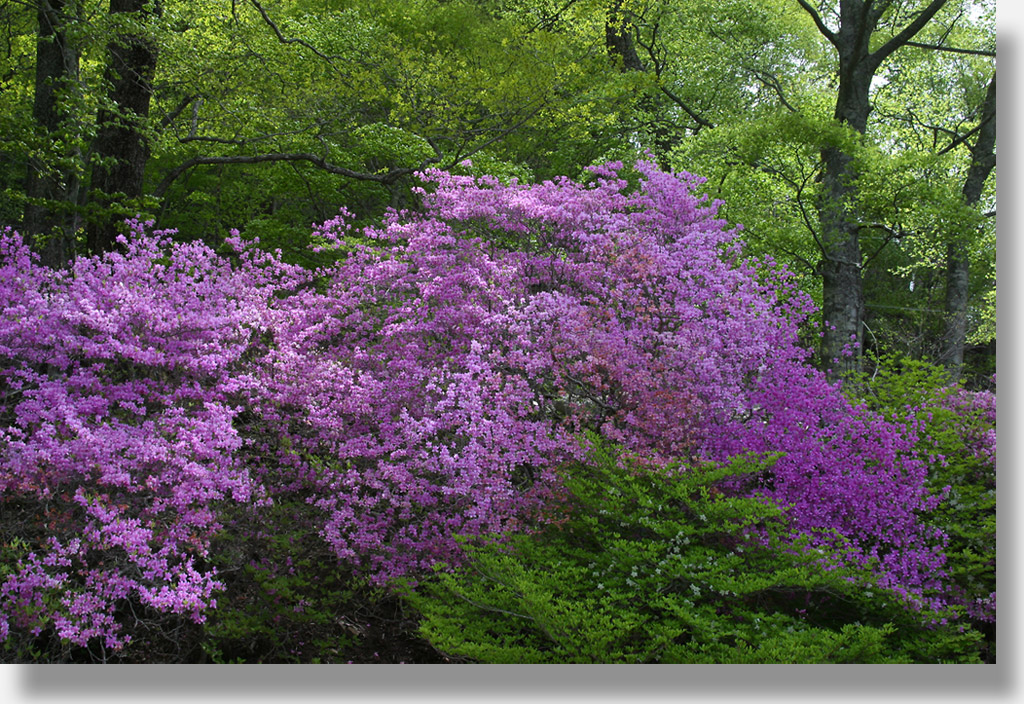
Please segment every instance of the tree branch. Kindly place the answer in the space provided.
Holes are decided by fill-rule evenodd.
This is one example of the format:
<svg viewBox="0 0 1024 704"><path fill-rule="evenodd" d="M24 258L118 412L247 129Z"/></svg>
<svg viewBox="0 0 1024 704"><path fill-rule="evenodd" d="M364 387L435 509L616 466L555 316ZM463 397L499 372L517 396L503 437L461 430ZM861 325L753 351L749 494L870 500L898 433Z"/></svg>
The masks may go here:
<svg viewBox="0 0 1024 704"><path fill-rule="evenodd" d="M978 125L964 134L958 136L948 145L936 154L942 155L946 153L965 141L973 135L984 131L983 135L978 138L983 150L990 150L994 147L995 135L994 122L996 118L996 76L994 72L987 89L985 98L980 107L982 116ZM974 147L967 146L973 154L978 145Z"/></svg>
<svg viewBox="0 0 1024 704"><path fill-rule="evenodd" d="M907 41L905 45L919 48L953 53L991 57L996 58L996 51L973 49L967 49L930 44L920 43L921 42Z"/></svg>
<svg viewBox="0 0 1024 704"><path fill-rule="evenodd" d="M909 41L928 23L949 0L933 0L930 4L908 25L899 33L870 55L870 60L878 67L886 58Z"/></svg>
<svg viewBox="0 0 1024 704"><path fill-rule="evenodd" d="M290 38L285 36L277 25L270 17L258 0L250 0L250 2L257 10L265 22L273 31L281 43L286 44L298 44L308 49L321 58L330 63L335 59L343 57L337 56L331 56L323 53L315 47L303 40L298 38Z"/></svg>
<svg viewBox="0 0 1024 704"><path fill-rule="evenodd" d="M532 27L525 32L531 34L541 28L548 30L552 28L557 21L561 19L561 15L578 1L576 0L568 0L562 7L551 14L543 17Z"/></svg>
<svg viewBox="0 0 1024 704"><path fill-rule="evenodd" d="M797 0L801 6L812 18L819 31L827 40L838 48L838 37L824 23L817 11L805 0Z"/></svg>
<svg viewBox="0 0 1024 704"><path fill-rule="evenodd" d="M310 153L279 153L275 154L220 156L204 156L194 157L184 162L170 171L155 189L153 195L158 198L162 197L177 178L190 169L200 165L237 164L250 164L272 162L289 162L306 161L325 171L357 180L390 185L401 177L415 172L417 168L404 167L391 170L383 174L361 172L331 164L321 157Z"/></svg>
<svg viewBox="0 0 1024 704"><path fill-rule="evenodd" d="M813 274L817 272L817 267L811 262L797 252L777 242L773 242L773 247L795 259L800 264L809 272Z"/></svg>
<svg viewBox="0 0 1024 704"><path fill-rule="evenodd" d="M160 125L161 129L167 129L174 121L198 96L194 95L189 95L182 99L177 106L176 106L160 120Z"/></svg>
<svg viewBox="0 0 1024 704"><path fill-rule="evenodd" d="M820 251L824 254L826 250L825 246L807 211L803 195L804 191L810 180L811 174L805 176L803 182L797 187L796 198L796 202L805 225L813 238Z"/></svg>
<svg viewBox="0 0 1024 704"><path fill-rule="evenodd" d="M748 67L745 69L766 87L774 91L785 108L794 114L799 111L791 105L786 98L781 84L775 74L752 67Z"/></svg>
<svg viewBox="0 0 1024 704"><path fill-rule="evenodd" d="M185 144L195 142L201 142L232 146L238 146L251 145L276 138L306 134L318 125L291 130L264 134L252 138L236 139L199 135L197 133L196 117L194 116L193 126L188 136L178 138L178 143Z"/></svg>
<svg viewBox="0 0 1024 704"><path fill-rule="evenodd" d="M666 86L659 84L660 90L674 103L690 116L699 126L713 129L715 125L699 115L670 90Z"/></svg>
<svg viewBox="0 0 1024 704"><path fill-rule="evenodd" d="M942 155L950 151L967 140L981 129L983 123L976 126L967 132L957 136L947 146L936 152L936 155Z"/></svg>
<svg viewBox="0 0 1024 704"><path fill-rule="evenodd" d="M870 223L859 225L857 229L875 229L880 230L886 234L881 244L876 248L874 252L868 255L862 260L861 267L866 268L870 262L874 260L892 241L902 236L904 232L896 230L889 226L882 223Z"/></svg>

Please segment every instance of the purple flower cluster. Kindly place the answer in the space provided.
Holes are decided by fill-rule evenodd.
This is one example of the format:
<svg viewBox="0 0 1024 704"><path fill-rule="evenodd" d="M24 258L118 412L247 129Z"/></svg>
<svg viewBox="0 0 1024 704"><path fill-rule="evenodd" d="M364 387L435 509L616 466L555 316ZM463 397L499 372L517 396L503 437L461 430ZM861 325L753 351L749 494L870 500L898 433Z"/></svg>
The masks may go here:
<svg viewBox="0 0 1024 704"><path fill-rule="evenodd" d="M997 477L996 394L990 391L970 391L958 386L941 389L939 396L939 406L955 413L952 431L964 445L964 450L970 459L967 470L960 468L960 474L953 479L968 483L967 493L978 492L975 496L959 497L964 488L956 487L948 505L959 513L966 513L961 502L965 500L970 504L987 506L991 512L969 513L961 520L975 540L983 540L982 545L971 546L978 555L994 561L996 537L994 519ZM964 606L966 615L979 621L995 623L997 612L997 596L995 591L979 593L976 586L974 591L961 591L954 588L948 598L950 602ZM989 563L991 586L995 587L995 563ZM945 466L948 458L940 455L937 460Z"/></svg>
<svg viewBox="0 0 1024 704"><path fill-rule="evenodd" d="M210 537L219 529L218 504L255 501L261 493L239 453L244 443L233 425L239 398L254 381L242 361L254 335L265 328L267 282L256 263L234 270L230 263L200 245L171 245L166 233L144 234L144 225L136 224L133 238L123 240L125 252L78 260L69 271L54 272L40 266L14 232L6 231L0 239L0 507L5 522L21 522L20 531L30 547L0 587L0 635L13 623L37 632L50 623L60 636L78 645L102 636L112 648L124 644L114 617L119 603L130 597L143 606L200 618L219 586L214 574L200 565Z"/></svg>
<svg viewBox="0 0 1024 704"><path fill-rule="evenodd" d="M915 515L938 501L925 490L926 465L913 454L913 418L897 424L853 406L809 364L796 334L813 308L780 265L743 260L740 242L698 190L701 180L638 163L639 187L630 187L618 163L595 169L586 184L565 180L525 186L435 172L424 173L424 213L394 213L355 240L343 215L316 228L317 240L339 251L336 265L304 272L234 236L235 256L223 258L201 244L178 244L138 223L120 252L78 260L70 271L54 273L39 266L13 231L0 236L0 511L26 520L28 549L0 586L0 639L13 627L37 629L49 624L74 644L98 637L117 648L128 638L117 625L118 605L127 601L201 620L220 585L206 558L229 505L257 512L275 502L305 502L319 517L318 533L342 563L380 584L460 556L454 535L529 529L559 490L557 468L580 454L578 436L589 429L655 460L723 459L749 452L781 455L755 489L788 507L794 533L850 548L853 559L873 561L885 584L916 596L942 576L942 537L922 529Z"/></svg>
<svg viewBox="0 0 1024 704"><path fill-rule="evenodd" d="M996 426L997 406L995 393L988 391L970 391L961 387L953 387L942 398L942 405L956 414L962 421L959 434L972 454L991 475L994 479L996 466L997 446ZM993 384L996 378L992 376Z"/></svg>

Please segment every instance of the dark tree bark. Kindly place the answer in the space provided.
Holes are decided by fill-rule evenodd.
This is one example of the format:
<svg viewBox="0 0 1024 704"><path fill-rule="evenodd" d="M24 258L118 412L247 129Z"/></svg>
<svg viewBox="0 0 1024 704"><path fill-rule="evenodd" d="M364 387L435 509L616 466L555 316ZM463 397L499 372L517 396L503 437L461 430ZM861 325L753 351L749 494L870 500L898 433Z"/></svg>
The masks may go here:
<svg viewBox="0 0 1024 704"><path fill-rule="evenodd" d="M77 147L67 129L70 117L60 109L79 78L79 51L68 39L66 29L76 19L77 3L73 0L39 0L37 7L38 23L33 117L53 151L61 152L66 162L77 159ZM28 198L23 217L23 235L43 235L40 251L42 263L53 268L63 268L73 259L77 224L76 205L79 188L79 180L75 169L47 162L45 158L33 157L29 159L25 190Z"/></svg>
<svg viewBox="0 0 1024 704"><path fill-rule="evenodd" d="M859 236L860 225L856 210L857 181L852 156L836 146L822 150L824 169L822 176L823 192L818 208L821 229L824 333L821 345L822 362L835 378L861 369L861 349L848 346L862 341L863 311L862 257ZM836 49L839 61L839 81L834 118L861 134L865 134L871 109L870 97L871 81L882 62L895 51L906 44L934 17L947 0L932 0L905 28L872 52L871 40L879 21L892 2L887 0L839 0L840 20L837 32L829 29L813 7L805 0L797 0L814 20L820 32Z"/></svg>
<svg viewBox="0 0 1024 704"><path fill-rule="evenodd" d="M605 27L605 34L606 48L609 54L621 59L623 71L636 71L643 72L645 68L636 50L628 24L622 10L622 0L616 0L608 11Z"/></svg>
<svg viewBox="0 0 1024 704"><path fill-rule="evenodd" d="M958 379L961 373L966 342L970 260L966 246L962 241L954 240L947 245L946 296L945 305L946 323L940 360L954 379ZM996 79L994 73L985 95L977 139L971 150L972 159L962 191L965 204L973 208L980 202L985 182L996 163L995 145L996 141Z"/></svg>
<svg viewBox="0 0 1024 704"><path fill-rule="evenodd" d="M605 27L605 46L608 54L616 60L621 61L620 68L623 72L633 71L642 73L648 70L638 54L628 18L622 8L622 0L615 0L607 12ZM674 129L664 121L659 119L657 102L650 93L645 93L638 102L638 106L647 116L647 127L652 135L656 157L663 167L667 166L667 157L679 139L678 130Z"/></svg>
<svg viewBox="0 0 1024 704"><path fill-rule="evenodd" d="M105 76L109 87L108 106L100 110L97 119L99 128L93 147L93 154L96 160L92 171L90 187L92 201L102 206L102 214L87 225L86 237L89 250L94 253L111 250L118 232L119 221L123 217L114 206L121 200L139 198L143 192L144 170L149 157L149 148L144 132L144 121L148 116L158 55L157 46L143 30L119 34L108 46L108 64ZM160 13L160 3L143 0L110 0L110 14L137 13L143 22Z"/></svg>

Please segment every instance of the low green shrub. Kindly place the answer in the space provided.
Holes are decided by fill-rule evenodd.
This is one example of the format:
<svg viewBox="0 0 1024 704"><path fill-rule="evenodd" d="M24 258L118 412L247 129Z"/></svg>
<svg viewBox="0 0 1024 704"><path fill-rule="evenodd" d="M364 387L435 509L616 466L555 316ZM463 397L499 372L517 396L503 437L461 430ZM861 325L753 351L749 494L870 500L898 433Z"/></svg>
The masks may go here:
<svg viewBox="0 0 1024 704"><path fill-rule="evenodd" d="M906 359L881 359L870 379L866 376L855 385L856 393L869 408L890 417L907 417L909 410L913 413L918 438L916 451L931 460L928 481L933 492L947 492L946 500L921 518L942 530L949 537L946 551L949 592L946 597L949 602L958 605L976 627L986 635L985 659L995 661L996 575L996 397L991 391L970 391L949 382L946 372L940 367L925 362Z"/></svg>
<svg viewBox="0 0 1024 704"><path fill-rule="evenodd" d="M203 625L202 660L215 663L302 663L339 658L342 651L356 642L358 633L345 617L369 596L361 592L358 581L347 575L320 540L310 540L309 509L301 503L281 502L264 512L272 519L269 527L240 511L212 545L211 558L225 587Z"/></svg>
<svg viewBox="0 0 1024 704"><path fill-rule="evenodd" d="M488 663L858 663L977 662L978 632L946 620L947 614L915 610L896 594L879 588L867 571L838 566L837 555L807 548L788 539L784 510L758 497L739 496L728 489L740 475L761 471L771 459L743 459L726 466L660 467L603 447L591 436L589 462L563 468L568 493L562 515L531 534L465 542L469 563L451 570L439 569L431 579L407 587L406 598L422 615L421 634L448 657Z"/></svg>

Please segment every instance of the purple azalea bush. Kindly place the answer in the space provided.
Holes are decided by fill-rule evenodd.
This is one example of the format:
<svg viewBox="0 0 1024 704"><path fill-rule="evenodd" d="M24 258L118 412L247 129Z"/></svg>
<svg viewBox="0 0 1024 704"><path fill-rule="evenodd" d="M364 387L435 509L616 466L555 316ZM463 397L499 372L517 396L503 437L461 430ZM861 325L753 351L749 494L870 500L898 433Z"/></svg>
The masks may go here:
<svg viewBox="0 0 1024 704"><path fill-rule="evenodd" d="M278 502L303 502L318 519L314 540L324 540L340 565L382 585L460 558L455 536L530 530L559 496L559 466L583 458L579 438L589 429L653 461L721 460L752 452L777 457L752 485L736 486L784 505L793 532L874 568L882 583L914 602L942 591L943 535L917 518L942 500L926 488L928 465L914 453L916 419L888 419L851 403L811 365L797 334L814 308L781 265L744 259L738 232L716 216L718 204L699 194L701 179L640 162L629 183L621 163L595 168L587 183L564 180L531 185L431 171L424 174L423 213L391 213L380 225L353 234L344 214L314 230L323 249L336 250L337 264L303 271L235 236L231 257L135 223L119 252L78 259L67 272L43 269L16 232L0 236L0 521L6 558L0 569L0 640L15 628L37 634L47 628L79 646L95 638L120 649L131 637L126 610L149 609L202 621L222 586L208 550L233 509L255 514Z"/></svg>

